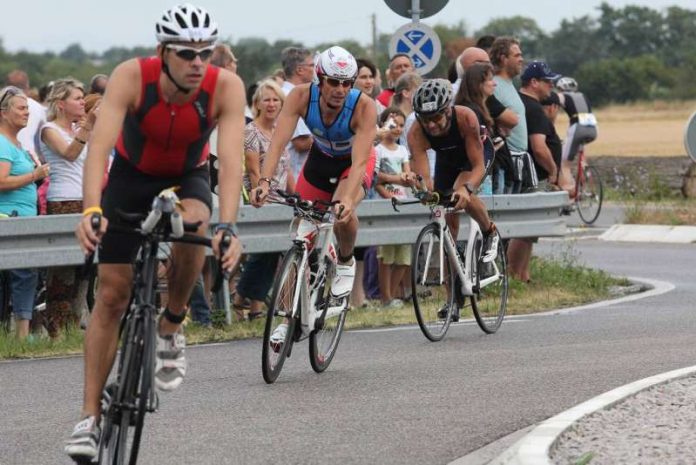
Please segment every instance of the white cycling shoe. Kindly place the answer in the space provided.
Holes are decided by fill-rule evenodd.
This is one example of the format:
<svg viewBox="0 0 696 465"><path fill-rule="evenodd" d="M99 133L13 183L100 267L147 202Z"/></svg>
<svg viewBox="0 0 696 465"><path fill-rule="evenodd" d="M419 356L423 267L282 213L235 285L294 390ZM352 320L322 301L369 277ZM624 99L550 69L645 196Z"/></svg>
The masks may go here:
<svg viewBox="0 0 696 465"><path fill-rule="evenodd" d="M181 384L186 373L187 365L185 357L185 338L182 333L178 332L171 335L165 336L157 336L155 383L157 388L162 391L171 391L177 388Z"/></svg>
<svg viewBox="0 0 696 465"><path fill-rule="evenodd" d="M334 298L339 298L344 297L350 294L354 285L356 263L353 257L351 264L336 264L336 271L331 286L331 293Z"/></svg>

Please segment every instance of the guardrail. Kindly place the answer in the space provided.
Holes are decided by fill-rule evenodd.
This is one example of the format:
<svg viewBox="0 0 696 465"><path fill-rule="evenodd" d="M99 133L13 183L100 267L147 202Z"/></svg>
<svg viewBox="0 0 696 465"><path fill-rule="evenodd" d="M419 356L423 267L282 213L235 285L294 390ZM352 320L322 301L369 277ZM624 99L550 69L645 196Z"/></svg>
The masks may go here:
<svg viewBox="0 0 696 465"><path fill-rule="evenodd" d="M33 268L82 264L84 259L74 236L74 230L80 215L56 215L21 218L0 219L0 269ZM482 196L503 238L563 236L566 232L565 217L559 216L559 209L568 204L568 195L564 192L514 195ZM428 209L420 205L409 205L401 207L399 213L394 212L389 201L383 200L362 201L357 212L361 222L357 242L358 246L406 243L414 242L418 233L428 220ZM286 250L290 243L288 229L293 210L283 206L269 205L259 209L245 206L240 209L238 225L240 236L246 252L269 252ZM460 237L467 237L466 222L462 222L459 233ZM213 219L218 216L214 211Z"/></svg>

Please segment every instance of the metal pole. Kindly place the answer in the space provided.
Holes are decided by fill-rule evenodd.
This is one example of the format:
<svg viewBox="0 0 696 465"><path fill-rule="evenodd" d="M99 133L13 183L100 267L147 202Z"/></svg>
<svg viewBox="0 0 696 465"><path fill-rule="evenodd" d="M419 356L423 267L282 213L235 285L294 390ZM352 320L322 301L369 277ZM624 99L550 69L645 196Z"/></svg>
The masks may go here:
<svg viewBox="0 0 696 465"><path fill-rule="evenodd" d="M371 17L372 23L372 59L376 61L377 55L377 34L376 15L374 12Z"/></svg>
<svg viewBox="0 0 696 465"><path fill-rule="evenodd" d="M412 22L415 24L419 23L420 19L421 8L420 7L420 0L412 0L411 4L412 8L411 7Z"/></svg>

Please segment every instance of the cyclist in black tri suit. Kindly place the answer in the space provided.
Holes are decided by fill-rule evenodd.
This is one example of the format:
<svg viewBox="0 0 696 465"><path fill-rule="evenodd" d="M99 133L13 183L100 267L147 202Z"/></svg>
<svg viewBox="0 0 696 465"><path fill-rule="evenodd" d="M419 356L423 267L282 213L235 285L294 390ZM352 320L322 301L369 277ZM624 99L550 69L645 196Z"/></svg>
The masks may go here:
<svg viewBox="0 0 696 465"><path fill-rule="evenodd" d="M434 186L435 191L448 191L453 190L452 201L456 203L454 209L466 211L478 224L484 236L483 262L491 262L497 257L498 237L495 224L490 220L486 207L475 193L483 179L485 173L483 147L480 135L480 126L476 114L469 108L452 104L453 94L451 83L444 79L432 79L424 82L415 92L413 98L413 106L418 124L412 125L407 138L412 158L411 169L425 179L427 186ZM459 226L459 216L455 213L445 217L453 238L457 238ZM436 151L434 183L431 179L426 151L431 148Z"/></svg>

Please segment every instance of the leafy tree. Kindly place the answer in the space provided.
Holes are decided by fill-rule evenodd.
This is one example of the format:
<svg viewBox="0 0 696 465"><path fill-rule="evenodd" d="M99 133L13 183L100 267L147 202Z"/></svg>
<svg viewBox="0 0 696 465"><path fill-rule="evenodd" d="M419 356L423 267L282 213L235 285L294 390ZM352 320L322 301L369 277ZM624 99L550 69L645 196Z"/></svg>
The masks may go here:
<svg viewBox="0 0 696 465"><path fill-rule="evenodd" d="M552 69L565 75L573 75L582 64L600 59L605 57L604 46L597 36L596 32L598 28L597 22L589 16L584 16L571 21L562 20L559 28L551 34L543 47L546 60L552 65Z"/></svg>
<svg viewBox="0 0 696 465"><path fill-rule="evenodd" d="M521 16L515 16L506 18L495 18L475 33L477 37L488 34L496 36L511 36L520 40L523 53L527 59L533 59L541 57L543 50L543 44L547 40L547 36L538 25L534 19Z"/></svg>

